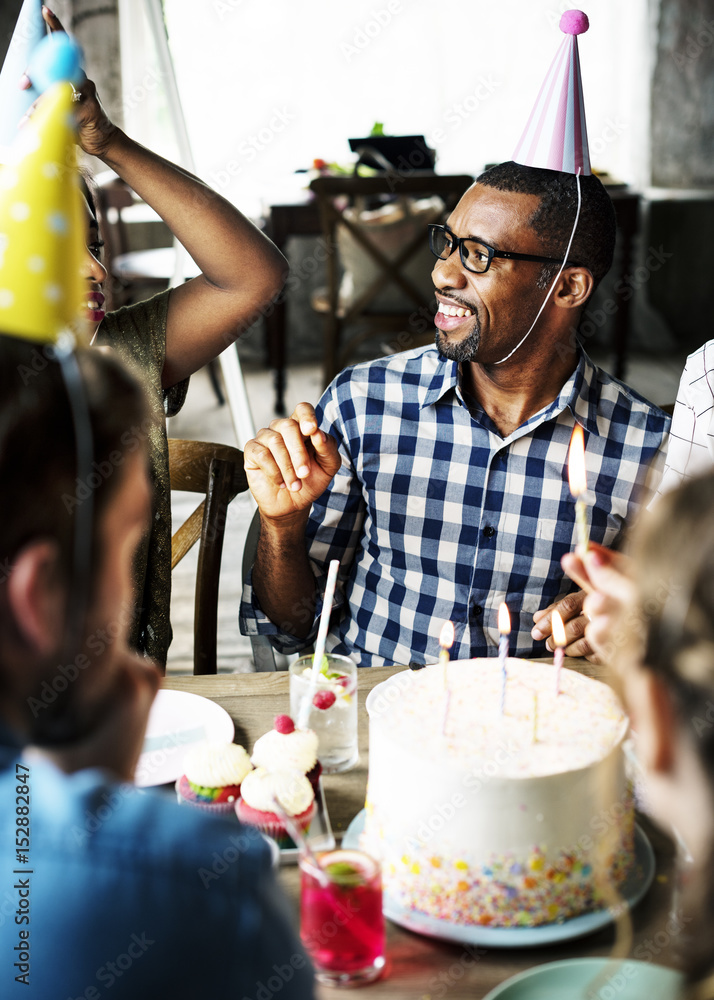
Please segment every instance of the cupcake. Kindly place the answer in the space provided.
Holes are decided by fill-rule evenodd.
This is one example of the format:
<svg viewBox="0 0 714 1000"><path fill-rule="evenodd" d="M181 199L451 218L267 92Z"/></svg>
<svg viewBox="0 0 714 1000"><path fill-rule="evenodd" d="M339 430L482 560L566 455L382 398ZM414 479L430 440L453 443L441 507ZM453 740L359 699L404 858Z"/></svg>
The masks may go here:
<svg viewBox="0 0 714 1000"><path fill-rule="evenodd" d="M243 780L252 769L250 759L244 747L232 743L204 742L188 751L184 760L185 773L176 782L176 790L179 803L191 805L209 812L231 814L239 797Z"/></svg>
<svg viewBox="0 0 714 1000"><path fill-rule="evenodd" d="M306 775L316 793L318 782L322 768L317 758L318 740L316 733L309 729L299 730L295 728L292 718L288 715L277 715L274 721L274 728L256 741L251 760L255 767L263 767L269 771L292 769L297 770Z"/></svg>
<svg viewBox="0 0 714 1000"><path fill-rule="evenodd" d="M235 806L237 816L243 822L256 827L273 838L282 849L296 846L287 830L283 819L274 811L277 801L284 813L291 817L303 832L307 831L315 811L315 805L313 788L305 775L298 770L285 770L269 771L263 767L258 767L247 775L241 786L241 795Z"/></svg>

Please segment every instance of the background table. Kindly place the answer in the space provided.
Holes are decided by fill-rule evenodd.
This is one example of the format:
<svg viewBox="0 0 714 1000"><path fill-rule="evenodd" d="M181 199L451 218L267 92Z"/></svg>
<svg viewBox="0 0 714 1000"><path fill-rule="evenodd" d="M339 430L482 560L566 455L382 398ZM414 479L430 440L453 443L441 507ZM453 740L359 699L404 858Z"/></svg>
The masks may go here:
<svg viewBox="0 0 714 1000"><path fill-rule="evenodd" d="M484 997L491 989L510 976L541 963L576 957L608 956L612 951L615 937L612 925L588 936L539 948L523 949L492 949L454 944L413 934L387 921L387 975L367 988L369 1000L385 997L415 1000L439 1000L447 995L452 1000ZM164 680L164 687L199 694L219 703L231 716L236 726L235 741L250 750L258 737L271 728L274 716L289 709L289 678L286 672L271 673L178 677ZM673 883L673 849L670 841L642 817L637 817L654 847L658 869L651 889L632 913L633 941L629 956L644 958L666 965L674 964L670 948L673 935L668 930ZM372 668L358 671L360 763L354 769L343 774L324 776L323 781L330 819L336 835L341 835L364 804L368 759L368 721L364 703L370 689L400 668ZM297 913L300 874L295 866L281 869L280 880ZM566 665L602 680L605 671L583 661L566 660ZM317 987L318 996L335 1000L335 989Z"/></svg>

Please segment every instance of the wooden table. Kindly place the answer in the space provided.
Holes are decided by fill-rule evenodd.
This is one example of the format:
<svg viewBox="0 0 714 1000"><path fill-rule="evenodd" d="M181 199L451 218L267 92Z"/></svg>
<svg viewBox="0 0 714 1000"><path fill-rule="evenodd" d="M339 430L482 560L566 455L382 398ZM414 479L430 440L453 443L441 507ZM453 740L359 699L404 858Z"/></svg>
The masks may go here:
<svg viewBox="0 0 714 1000"><path fill-rule="evenodd" d="M530 949L487 949L444 942L416 935L387 921L387 975L368 988L371 1000L384 996L418 1000L439 1000L448 994L449 1000L483 997L505 979L538 964L576 957L609 956L615 937L612 925L588 936L560 944ZM199 694L219 703L231 716L236 726L235 740L250 751L256 739L272 727L273 716L289 709L289 678L286 672L166 678L164 687ZM673 934L667 932L673 884L673 849L670 841L649 824L645 817L638 817L654 848L657 860L657 875L645 899L632 911L633 939L630 956L674 965L668 946ZM364 803L368 758L368 724L364 701L370 689L399 668L374 668L359 670L359 765L347 773L323 777L328 812L336 835L342 834ZM279 878L297 913L299 874L296 866L283 869ZM602 680L602 669L581 661L566 661L566 666L575 666L583 672ZM335 999L335 990L318 986L318 996Z"/></svg>

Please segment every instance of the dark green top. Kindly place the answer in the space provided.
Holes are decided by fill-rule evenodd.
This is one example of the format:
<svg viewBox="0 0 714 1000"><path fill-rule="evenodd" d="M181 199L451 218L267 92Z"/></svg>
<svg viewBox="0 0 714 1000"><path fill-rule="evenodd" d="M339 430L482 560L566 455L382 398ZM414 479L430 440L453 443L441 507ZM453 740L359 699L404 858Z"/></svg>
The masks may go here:
<svg viewBox="0 0 714 1000"><path fill-rule="evenodd" d="M184 403L188 387L188 378L164 391L162 381L165 352L166 322L170 289L144 301L108 313L100 325L95 344L111 346L146 387L150 409L150 418L143 427L127 428L123 441L130 452L138 447L139 442L148 440L150 477L153 495L151 528L140 544L135 567L137 601L130 633L130 644L153 658L164 668L171 638L170 611L171 579L171 500L166 427L166 417L176 415Z"/></svg>

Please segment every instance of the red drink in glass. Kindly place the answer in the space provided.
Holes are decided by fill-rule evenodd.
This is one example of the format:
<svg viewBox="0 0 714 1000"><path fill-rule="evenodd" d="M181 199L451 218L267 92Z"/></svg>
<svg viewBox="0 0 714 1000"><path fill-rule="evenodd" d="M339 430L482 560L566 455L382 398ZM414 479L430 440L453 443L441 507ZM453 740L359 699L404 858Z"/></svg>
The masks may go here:
<svg viewBox="0 0 714 1000"><path fill-rule="evenodd" d="M318 855L319 873L308 858L301 858L301 939L312 959L319 980L332 985L350 985L360 982L368 982L378 977L383 969L385 935L382 905L381 871L378 863L364 852L351 850L335 850Z"/></svg>

